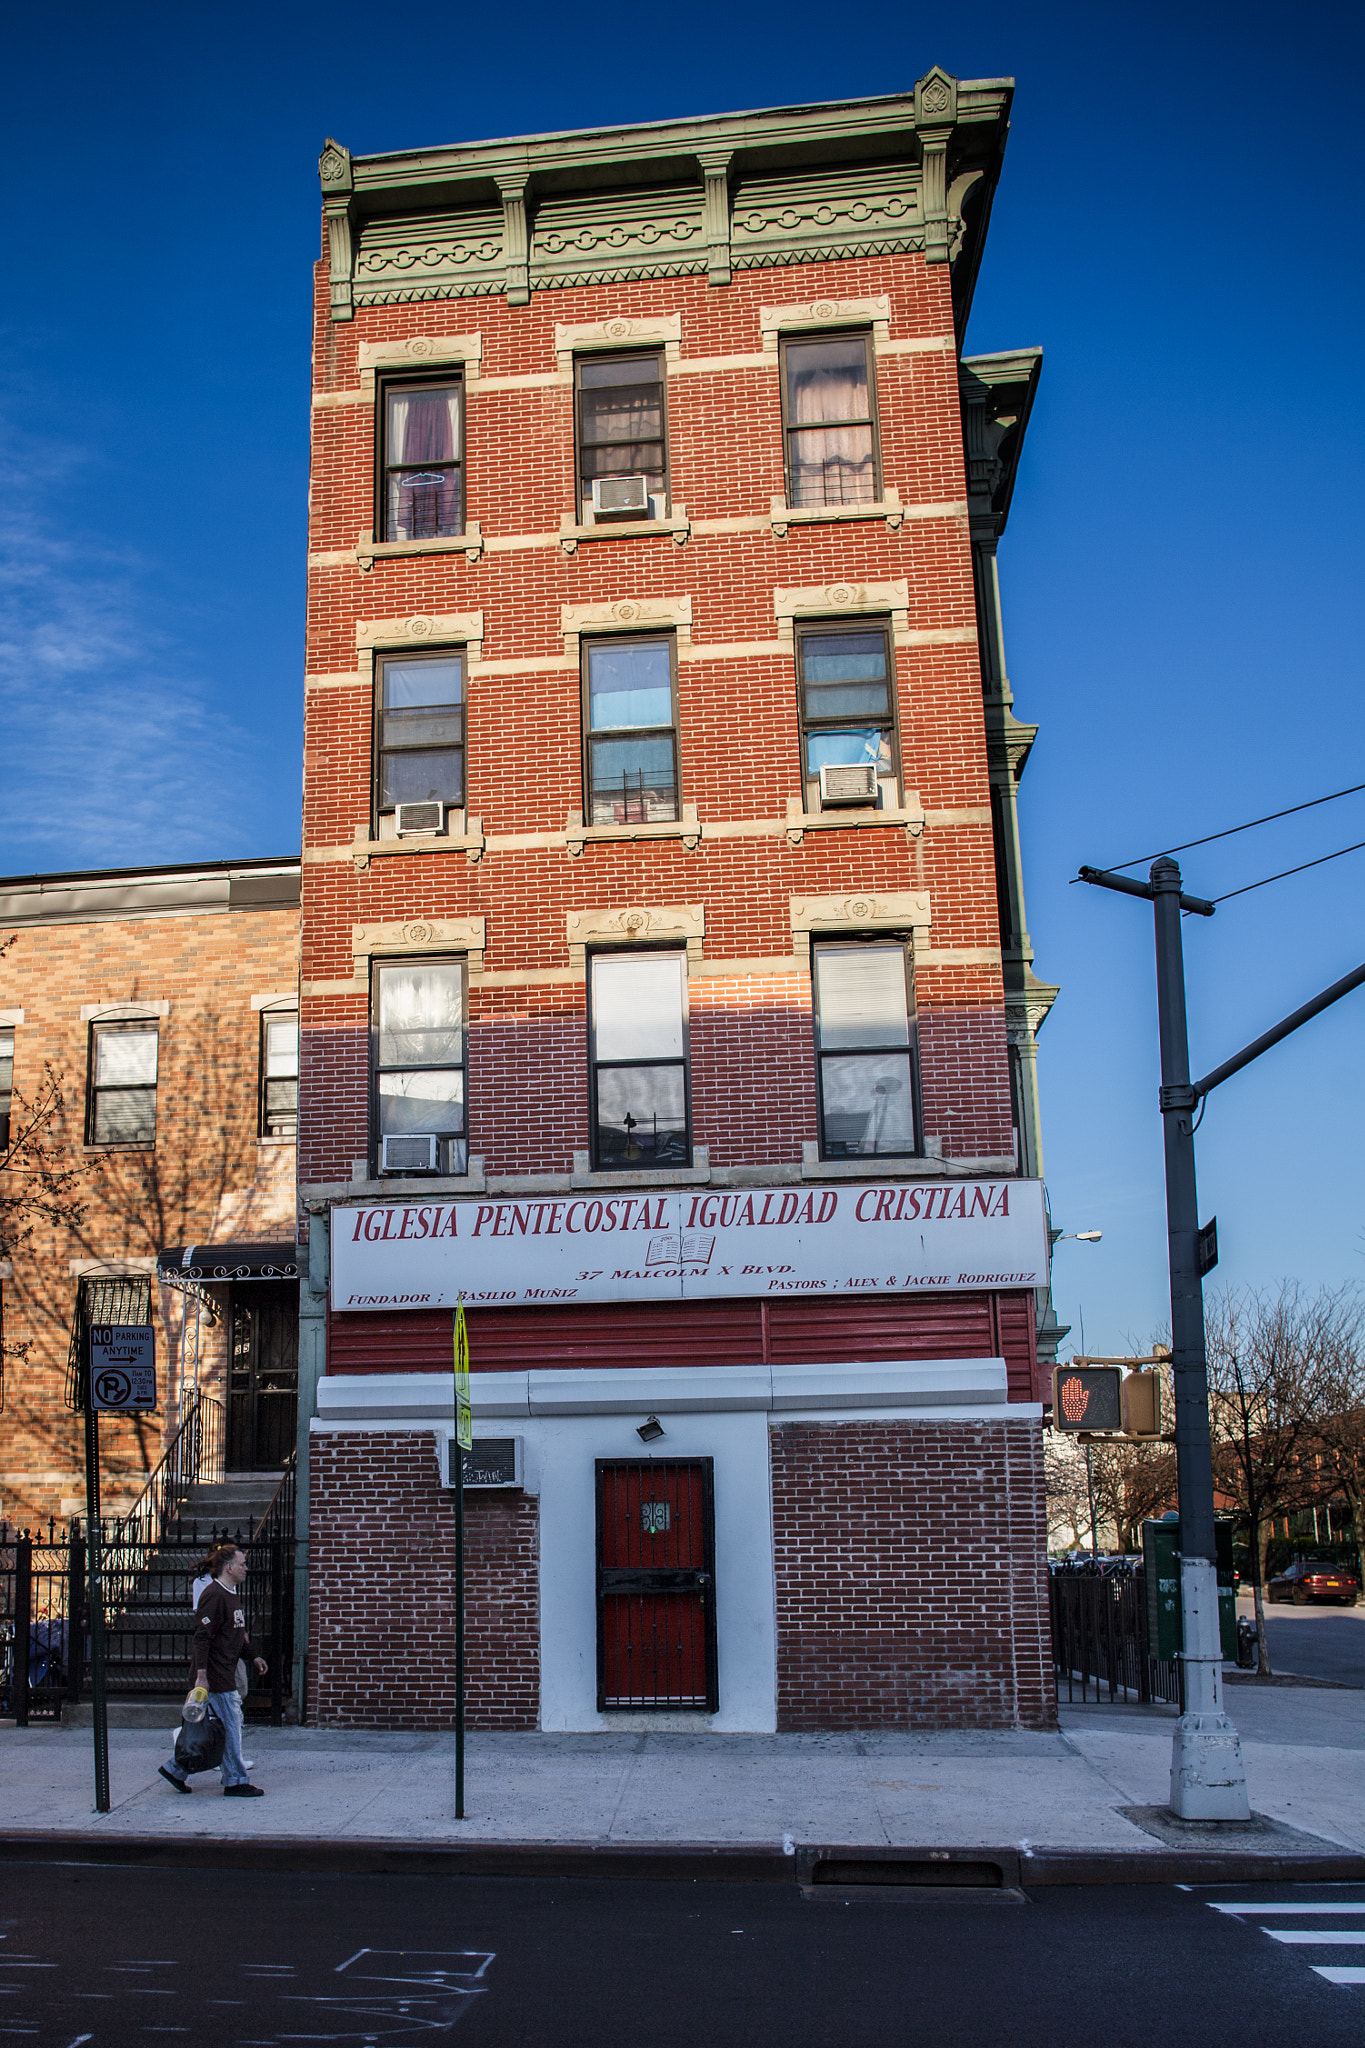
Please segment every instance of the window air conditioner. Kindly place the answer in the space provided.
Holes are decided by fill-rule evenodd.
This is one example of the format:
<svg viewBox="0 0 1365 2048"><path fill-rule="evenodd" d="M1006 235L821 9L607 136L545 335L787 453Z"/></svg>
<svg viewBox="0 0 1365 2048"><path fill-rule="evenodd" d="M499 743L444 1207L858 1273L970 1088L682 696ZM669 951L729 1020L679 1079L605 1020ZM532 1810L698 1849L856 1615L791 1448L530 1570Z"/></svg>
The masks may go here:
<svg viewBox="0 0 1365 2048"><path fill-rule="evenodd" d="M396 832L398 836L417 833L432 833L441 831L444 821L444 807L441 802L423 801L419 802L400 803L396 807Z"/></svg>
<svg viewBox="0 0 1365 2048"><path fill-rule="evenodd" d="M875 804L878 793L876 765L873 761L864 763L824 765L819 772L821 805L858 804Z"/></svg>
<svg viewBox="0 0 1365 2048"><path fill-rule="evenodd" d="M436 1135L419 1133L383 1137L381 1141L380 1174L398 1174L436 1172L438 1164L438 1139Z"/></svg>
<svg viewBox="0 0 1365 2048"><path fill-rule="evenodd" d="M592 506L595 514L632 513L648 518L650 511L649 479L644 476L611 476L592 479Z"/></svg>

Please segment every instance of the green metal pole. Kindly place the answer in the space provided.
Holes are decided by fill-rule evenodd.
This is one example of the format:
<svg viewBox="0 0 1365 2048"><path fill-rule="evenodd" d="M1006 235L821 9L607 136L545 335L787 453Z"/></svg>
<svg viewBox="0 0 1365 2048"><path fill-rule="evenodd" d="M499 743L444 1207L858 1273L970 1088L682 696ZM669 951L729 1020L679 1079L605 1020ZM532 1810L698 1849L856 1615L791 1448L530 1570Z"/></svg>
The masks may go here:
<svg viewBox="0 0 1365 2048"><path fill-rule="evenodd" d="M461 1821L464 1817L465 1721L465 1601L463 1449L457 1438L451 1448L455 1464L456 1552L456 1740L455 1785L455 1818Z"/></svg>
<svg viewBox="0 0 1365 2048"><path fill-rule="evenodd" d="M84 1332L83 1357L89 1598L88 1604L91 1644L92 1713L94 1737L95 1798L97 1812L106 1813L110 1810L103 1561L99 1460L98 1414L93 1404L90 1364L89 1329Z"/></svg>

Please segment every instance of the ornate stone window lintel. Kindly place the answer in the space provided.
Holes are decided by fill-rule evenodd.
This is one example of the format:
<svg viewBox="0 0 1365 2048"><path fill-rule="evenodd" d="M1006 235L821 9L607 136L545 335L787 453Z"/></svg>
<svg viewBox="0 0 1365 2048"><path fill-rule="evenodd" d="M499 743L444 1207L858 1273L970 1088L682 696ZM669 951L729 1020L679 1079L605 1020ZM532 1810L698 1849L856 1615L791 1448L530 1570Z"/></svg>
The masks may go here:
<svg viewBox="0 0 1365 2048"><path fill-rule="evenodd" d="M569 912L565 919L571 967L581 972L586 968L586 949L590 946L618 946L680 942L686 946L689 973L699 973L702 963L702 945L705 929L705 906L699 905L641 906Z"/></svg>
<svg viewBox="0 0 1365 2048"><path fill-rule="evenodd" d="M409 369L417 371L432 367L463 366L467 381L474 382L479 377L483 351L483 338L480 332L462 335L421 335L360 344L358 353L359 387L372 397L375 391L376 372Z"/></svg>
<svg viewBox="0 0 1365 2048"><path fill-rule="evenodd" d="M618 316L594 323L556 324L555 345L558 368L561 373L572 374L573 355L593 351L618 351L639 348L663 347L667 371L676 369L681 349L681 315L672 314L633 318Z"/></svg>
<svg viewBox="0 0 1365 2048"><path fill-rule="evenodd" d="M789 900L794 952L808 962L811 933L818 932L837 936L876 930L908 932L916 952L925 946L931 925L931 905L929 892L909 891L887 892L853 892L835 896L794 896Z"/></svg>
<svg viewBox="0 0 1365 2048"><path fill-rule="evenodd" d="M470 974L483 972L486 924L484 916L444 918L414 918L399 922L352 926L352 949L355 981L359 987L367 986L369 961L374 955L403 956L456 952L466 955Z"/></svg>
<svg viewBox="0 0 1365 2048"><path fill-rule="evenodd" d="M878 295L862 299L826 300L760 308L759 321L764 353L776 358L780 338L783 333L853 326L872 327L874 346L890 341L890 300L888 295Z"/></svg>
<svg viewBox="0 0 1365 2048"><path fill-rule="evenodd" d="M676 632L679 654L691 650L692 600L689 594L670 598L626 599L605 603L561 606L561 629L564 639L566 658L575 663L579 660L580 636L611 632L647 633L655 630Z"/></svg>
<svg viewBox="0 0 1365 2048"><path fill-rule="evenodd" d="M794 621L799 618L890 614L895 644L908 644L909 620L908 580L902 579L863 583L843 582L807 588L776 588L773 594L779 639L787 646L794 645Z"/></svg>
<svg viewBox="0 0 1365 2048"><path fill-rule="evenodd" d="M388 648L459 643L465 646L471 666L481 658L484 634L484 615L481 610L473 613L440 615L417 614L395 619L357 621L355 629L355 639L363 679L369 679L364 657L367 651L382 647Z"/></svg>

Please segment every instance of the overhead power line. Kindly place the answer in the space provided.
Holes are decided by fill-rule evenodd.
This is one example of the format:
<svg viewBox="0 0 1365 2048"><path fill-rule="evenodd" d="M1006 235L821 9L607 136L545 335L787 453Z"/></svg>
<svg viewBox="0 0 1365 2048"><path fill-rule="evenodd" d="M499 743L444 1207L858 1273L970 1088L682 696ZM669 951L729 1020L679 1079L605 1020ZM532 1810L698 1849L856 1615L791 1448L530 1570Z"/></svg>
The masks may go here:
<svg viewBox="0 0 1365 2048"><path fill-rule="evenodd" d="M1332 853L1304 863L1212 899L1213 903L1221 903L1269 884L1334 860L1352 852L1365 849L1365 840Z"/></svg>
<svg viewBox="0 0 1365 2048"><path fill-rule="evenodd" d="M1365 783L1358 785L1292 806L1286 809L1179 845L1159 848L1147 855L1121 863L1109 863L1107 872L1120 872L1125 868L1144 864L1153 860L1162 854L1171 854L1192 849L1301 812L1360 792L1365 789ZM1286 873L1297 872L1289 869Z"/></svg>

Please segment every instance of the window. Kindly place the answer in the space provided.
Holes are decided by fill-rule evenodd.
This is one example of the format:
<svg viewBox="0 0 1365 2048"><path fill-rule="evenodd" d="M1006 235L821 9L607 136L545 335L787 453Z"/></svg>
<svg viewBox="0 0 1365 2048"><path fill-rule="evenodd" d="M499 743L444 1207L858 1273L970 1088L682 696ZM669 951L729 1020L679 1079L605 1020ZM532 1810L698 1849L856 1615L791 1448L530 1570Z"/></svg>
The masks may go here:
<svg viewBox="0 0 1365 2048"><path fill-rule="evenodd" d="M871 943L820 943L813 947L813 965L821 1153L827 1159L913 1154L918 1151L914 1027L906 949L899 940Z"/></svg>
<svg viewBox="0 0 1365 2048"><path fill-rule="evenodd" d="M15 1034L13 1028L0 1028L0 1150L7 1150L10 1143L10 1123L12 1099Z"/></svg>
<svg viewBox="0 0 1365 2048"><path fill-rule="evenodd" d="M633 355L596 355L575 360L575 379L577 404L579 493L584 524L612 509L636 518L665 518L668 510L666 435L662 355L653 352ZM593 480L640 478L648 502L641 510L626 501L626 493L597 492L599 499L617 500L593 509Z"/></svg>
<svg viewBox="0 0 1365 2048"><path fill-rule="evenodd" d="M90 1085L87 1142L98 1145L153 1145L156 1132L156 1092L158 1057L158 1028L154 1022L134 1021L93 1022L91 1029Z"/></svg>
<svg viewBox="0 0 1365 2048"><path fill-rule="evenodd" d="M783 343L783 391L788 501L791 508L846 505L880 499L880 480L877 471L874 386L870 372L868 338L863 334L789 341Z"/></svg>
<svg viewBox="0 0 1365 2048"><path fill-rule="evenodd" d="M875 769L878 807L896 809L898 801L898 768L893 687L894 666L888 631L881 624L855 630L818 625L800 630L796 641L806 810L814 813L821 805L820 769L842 765L872 765Z"/></svg>
<svg viewBox="0 0 1365 2048"><path fill-rule="evenodd" d="M590 824L667 822L679 818L675 709L675 648L671 636L644 639L618 638L585 642L583 655L586 815Z"/></svg>
<svg viewBox="0 0 1365 2048"><path fill-rule="evenodd" d="M651 1167L686 1167L691 1161L684 960L682 953L641 952L591 955L590 968L590 1040L593 1159L597 1170L645 1170Z"/></svg>
<svg viewBox="0 0 1365 2048"><path fill-rule="evenodd" d="M299 1056L299 1022L297 1010L281 1009L261 1011L260 1074L260 1135L274 1137L297 1137Z"/></svg>
<svg viewBox="0 0 1365 2048"><path fill-rule="evenodd" d="M463 392L458 380L438 383L385 383L382 387L381 509L379 523L384 541L423 540L464 533L464 516L462 496Z"/></svg>
<svg viewBox="0 0 1365 2048"><path fill-rule="evenodd" d="M373 1120L380 1173L438 1172L461 1175L468 1170L465 1112L465 966L459 959L425 959L418 961L386 962L375 965L372 1004Z"/></svg>
<svg viewBox="0 0 1365 2048"><path fill-rule="evenodd" d="M379 659L378 666L377 812L392 813L398 804L438 802L446 806L462 806L465 801L465 658L462 651Z"/></svg>

